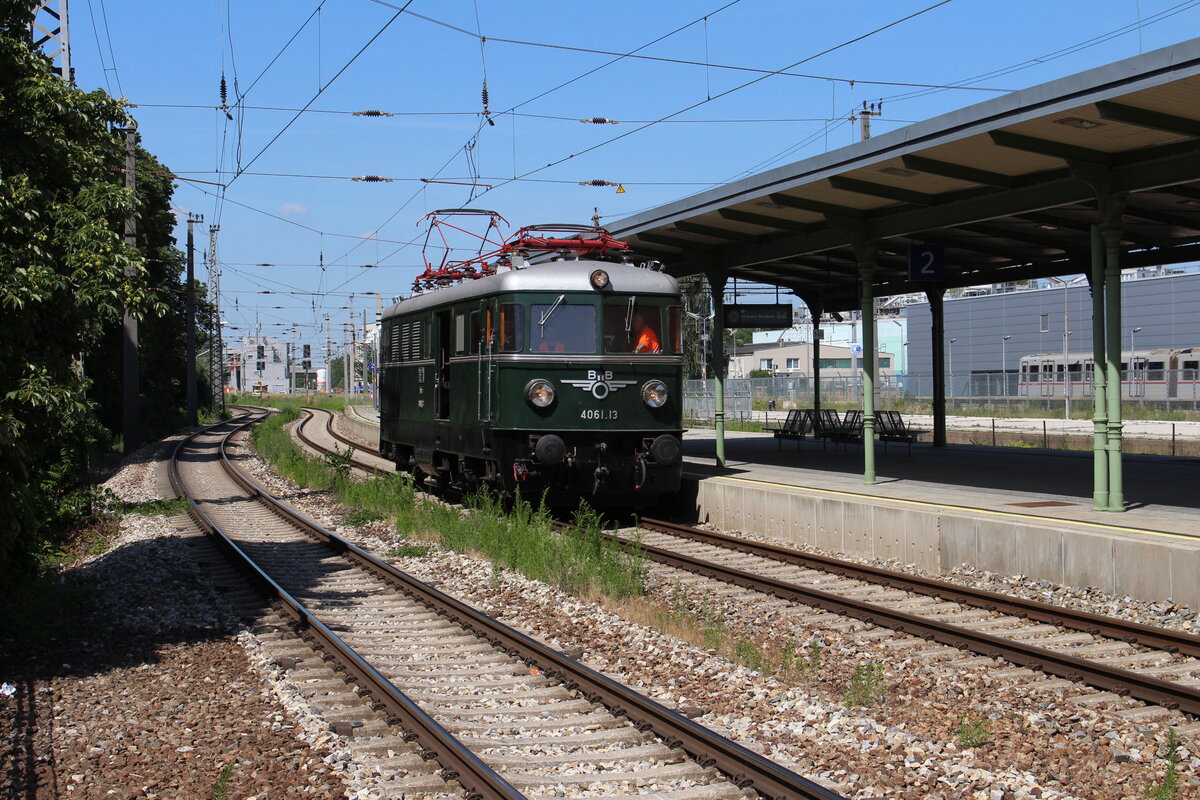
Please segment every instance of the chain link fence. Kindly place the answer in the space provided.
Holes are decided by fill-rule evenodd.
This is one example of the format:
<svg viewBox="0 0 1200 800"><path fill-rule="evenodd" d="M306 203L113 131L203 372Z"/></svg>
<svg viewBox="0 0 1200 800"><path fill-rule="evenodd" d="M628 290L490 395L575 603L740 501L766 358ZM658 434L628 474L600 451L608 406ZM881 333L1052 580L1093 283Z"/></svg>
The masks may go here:
<svg viewBox="0 0 1200 800"><path fill-rule="evenodd" d="M947 412L970 411L1041 412L1032 416L1057 416L1064 413L1068 397L1074 414L1091 413L1093 385L1082 373L1070 373L1064 383L1062 373L1048 374L1039 383L1015 373L982 373L947 376L945 386ZM725 380L726 418L752 418L756 413L814 407L814 382L810 376L760 378L735 378ZM1200 411L1200 374L1196 369L1127 371L1122 373L1122 406L1171 411ZM934 375L907 372L879 376L875 383L875 408L917 413L932 413ZM830 408L854 408L862 406L862 375L834 375L820 378L821 405ZM684 384L684 417L700 420L713 418L716 381L686 380Z"/></svg>

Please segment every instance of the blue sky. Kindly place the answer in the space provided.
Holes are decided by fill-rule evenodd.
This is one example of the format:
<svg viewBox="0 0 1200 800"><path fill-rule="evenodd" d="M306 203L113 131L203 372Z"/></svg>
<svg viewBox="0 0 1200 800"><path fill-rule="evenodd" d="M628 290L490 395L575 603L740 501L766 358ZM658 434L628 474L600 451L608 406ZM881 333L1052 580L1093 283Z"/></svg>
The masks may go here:
<svg viewBox="0 0 1200 800"><path fill-rule="evenodd" d="M595 207L609 222L732 179L851 144L859 132L848 116L865 101L884 103L872 130L880 133L1019 89L1184 40L1200 29L1200 0L1005 0L841 0L814 2L767 0L578 3L415 0L410 4L364 0L161 3L73 0L71 22L76 81L84 89L103 88L132 101L145 146L178 175L177 211L204 214L197 241L206 247L208 225L218 221L224 316L242 335L260 321L265 333L277 335L290 323L303 324L300 340L322 345L321 320L345 321L352 292L356 309L407 291L421 266L422 216L432 209L467 206L497 210L512 224L589 221ZM226 78L232 122L218 108L221 75ZM568 50L564 47L696 62L687 64ZM484 123L481 93L485 73L493 126ZM773 72L797 63L788 76L722 68L718 64ZM626 190L578 185L593 179L621 183ZM369 174L394 180L368 184L348 179ZM390 117L354 116L367 108L392 112ZM618 120L618 124L582 124L592 116ZM969 88L935 89L901 84L964 85ZM481 184L422 183L421 179Z"/></svg>

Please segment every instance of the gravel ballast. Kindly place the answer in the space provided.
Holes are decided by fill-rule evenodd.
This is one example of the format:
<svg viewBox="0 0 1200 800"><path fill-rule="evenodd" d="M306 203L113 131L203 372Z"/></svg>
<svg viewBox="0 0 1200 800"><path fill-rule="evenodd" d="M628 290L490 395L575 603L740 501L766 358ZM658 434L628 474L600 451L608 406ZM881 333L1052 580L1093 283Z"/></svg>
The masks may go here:
<svg viewBox="0 0 1200 800"><path fill-rule="evenodd" d="M46 641L0 641L0 678L17 688L13 697L0 701L0 723L5 731L0 782L16 798L210 798L228 764L228 797L242 800L276 798L337 798L347 796L342 778L326 761L333 751L314 747L299 736L303 730L254 670L227 610L204 578L181 532L166 517L129 514L119 519L120 531L104 554L89 558L64 572L64 580L78 580L88 588L88 620L79 627L86 634ZM143 502L163 495L156 461L168 454L171 441L136 451L105 485L126 502Z"/></svg>

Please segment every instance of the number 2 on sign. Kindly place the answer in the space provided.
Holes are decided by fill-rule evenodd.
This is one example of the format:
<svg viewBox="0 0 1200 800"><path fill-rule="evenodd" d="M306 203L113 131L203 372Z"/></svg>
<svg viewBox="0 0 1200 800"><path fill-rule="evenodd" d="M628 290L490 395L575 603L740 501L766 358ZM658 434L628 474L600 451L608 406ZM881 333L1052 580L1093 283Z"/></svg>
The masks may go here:
<svg viewBox="0 0 1200 800"><path fill-rule="evenodd" d="M919 273L924 276L929 276L933 277L937 275L937 271L933 268L936 258L934 251L926 250L919 254L922 262L919 268Z"/></svg>

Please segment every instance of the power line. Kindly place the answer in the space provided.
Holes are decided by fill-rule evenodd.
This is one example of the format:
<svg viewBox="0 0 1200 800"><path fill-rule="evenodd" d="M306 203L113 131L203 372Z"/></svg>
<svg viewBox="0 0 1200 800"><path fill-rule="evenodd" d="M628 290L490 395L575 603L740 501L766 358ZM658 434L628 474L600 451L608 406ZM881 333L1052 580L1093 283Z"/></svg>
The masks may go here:
<svg viewBox="0 0 1200 800"><path fill-rule="evenodd" d="M757 124L784 123L827 122L832 119L828 117L792 118L735 118L664 120L662 124L715 124L748 123ZM448 117L463 116L480 117L480 111L430 111L400 112L380 110L375 116L436 117L443 116ZM304 113L356 116L364 115L362 111L316 109L310 108L306 110L286 107L241 106L246 109L287 112L304 111ZM573 123L590 122L590 118L580 114L568 115L539 114L512 111L503 113L515 117L569 122ZM220 110L220 106L205 104L129 103L130 108L154 108ZM634 124L651 122L655 120L623 118L610 120L615 123ZM916 121L896 118L879 118L885 121L908 123Z"/></svg>
<svg viewBox="0 0 1200 800"><path fill-rule="evenodd" d="M544 97L622 60L626 56L618 56L604 63L584 72L507 109L503 114L515 112L519 108ZM630 55L641 51L739 3L742 0L731 0L705 16L697 18L630 51ZM470 139L462 146L439 168L434 177L438 177L471 143L483 128L485 123L481 122ZM415 192L376 229L381 229L387 225L416 199L424 187ZM397 12L404 13L444 26L461 30L435 19L407 10L412 0ZM383 0L371 1L394 9L398 7ZM387 260L403 249L403 247L394 250L379 261ZM361 245L361 242L342 255L343 259ZM473 35L468 31L464 31L469 35Z"/></svg>
<svg viewBox="0 0 1200 800"><path fill-rule="evenodd" d="M806 57L774 72L759 76L739 85L694 103L654 121L643 124L633 129L556 160L498 184L495 188L499 188L518 179L522 179L633 135L693 109L761 82L777 74L813 60L863 40L948 4L954 0L940 0L929 6Z"/></svg>
<svg viewBox="0 0 1200 800"><path fill-rule="evenodd" d="M309 106L353 64L371 44L379 38L403 12L403 7L385 23L338 71L329 81L322 85L301 111L297 112L263 147L259 152L244 165L240 165L238 170L227 186L230 185L262 156L291 126ZM408 0L404 8L411 4L412 0Z"/></svg>

